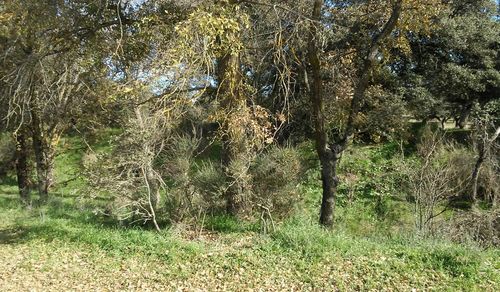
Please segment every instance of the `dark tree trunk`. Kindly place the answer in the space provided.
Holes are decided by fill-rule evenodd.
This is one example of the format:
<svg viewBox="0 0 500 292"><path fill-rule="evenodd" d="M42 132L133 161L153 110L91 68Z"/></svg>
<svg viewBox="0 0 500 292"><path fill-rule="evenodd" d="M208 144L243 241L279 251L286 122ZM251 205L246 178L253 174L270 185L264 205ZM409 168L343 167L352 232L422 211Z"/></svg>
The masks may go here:
<svg viewBox="0 0 500 292"><path fill-rule="evenodd" d="M247 110L246 100L241 88L242 78L240 70L240 60L238 54L229 54L219 59L217 71L219 86L218 94L221 101L221 106L225 113L225 120L222 125L223 136L222 141L222 161L226 178L229 185L225 191L226 205L226 211L233 216L238 216L242 212L244 197L248 191L247 176L248 178L248 166L246 162L250 159L251 154L249 148L244 124L237 125L231 122L238 118L243 120ZM235 127L241 127L237 130Z"/></svg>
<svg viewBox="0 0 500 292"><path fill-rule="evenodd" d="M29 177L28 154L28 150L27 146L26 135L22 128L15 136L16 141L15 164L16 168L17 182L19 190L21 200L23 204L30 205L30 184Z"/></svg>
<svg viewBox="0 0 500 292"><path fill-rule="evenodd" d="M33 145L33 150L35 155L35 159L37 174L37 182L40 199L42 203L48 201L48 193L49 189L52 185L53 151L52 147L48 138L44 135L41 122L36 114L33 110L31 114L32 118L32 128L31 126Z"/></svg>
<svg viewBox="0 0 500 292"><path fill-rule="evenodd" d="M320 52L317 43L319 21L321 16L321 11L324 1L322 0L315 0L313 8L312 18L315 22L311 24L310 37L308 41L308 59L312 76L310 87L310 95L315 133L314 133L316 148L321 167L322 192L322 200L320 212L320 224L329 227L333 226L334 219L335 201L338 179L336 174L337 156L328 146L328 137L325 123L323 97L323 84L321 76L321 67Z"/></svg>
<svg viewBox="0 0 500 292"><path fill-rule="evenodd" d="M320 213L320 224L329 227L333 227L337 188L339 180L337 174L337 168L338 162L337 155L331 151L326 152L327 157L320 158L321 166L321 175L323 192Z"/></svg>
<svg viewBox="0 0 500 292"><path fill-rule="evenodd" d="M445 117L441 118L438 119L440 123L441 127L441 129L443 129L444 130L446 126L447 118Z"/></svg>
<svg viewBox="0 0 500 292"><path fill-rule="evenodd" d="M468 117L470 116L472 109L472 104L469 104L465 106L464 107L461 111L459 116L457 120L456 118L456 127L461 128L459 129L464 129L466 125Z"/></svg>

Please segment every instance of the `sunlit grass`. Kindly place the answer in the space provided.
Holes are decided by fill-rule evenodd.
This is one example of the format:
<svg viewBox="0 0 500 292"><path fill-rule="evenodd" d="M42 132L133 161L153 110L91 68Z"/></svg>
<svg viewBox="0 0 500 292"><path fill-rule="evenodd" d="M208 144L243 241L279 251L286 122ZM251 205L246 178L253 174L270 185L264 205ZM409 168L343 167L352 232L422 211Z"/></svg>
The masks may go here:
<svg viewBox="0 0 500 292"><path fill-rule="evenodd" d="M460 245L443 240L418 238L412 234L410 209L403 202L391 199L386 207L391 213L399 209L396 219L380 219L369 198L350 203L342 197L337 210L336 229L327 231L316 223L320 192L316 173L311 172L301 188L307 199L293 217L278 223L275 233L261 234L259 222L246 222L227 216L207 216L202 225L191 226L178 224L164 226L161 233L156 232L147 225L131 227L96 212L96 208L106 204L106 199L94 200L82 195L85 182L78 174L82 157L76 149L82 146L77 138L69 138L60 145L67 148L56 158L56 173L58 178L55 191L47 206L24 208L20 205L15 183L7 181L0 185L0 285L10 290L22 290L50 288L57 290L79 287L83 290L96 289L146 289L165 290L184 287L188 290L236 290L260 288L274 290L304 289L323 290L403 290L472 291L476 290L495 291L500 290L500 251L496 249L481 249L473 245ZM364 148L356 159L369 159L348 166L362 171L375 165L388 164L392 156L386 153L392 149Z"/></svg>

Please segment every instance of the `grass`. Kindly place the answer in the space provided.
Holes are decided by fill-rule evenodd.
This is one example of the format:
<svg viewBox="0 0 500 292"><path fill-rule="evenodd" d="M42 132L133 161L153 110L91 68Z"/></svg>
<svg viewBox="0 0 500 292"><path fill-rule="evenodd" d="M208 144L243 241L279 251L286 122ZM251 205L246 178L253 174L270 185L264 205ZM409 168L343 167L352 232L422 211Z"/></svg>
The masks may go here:
<svg viewBox="0 0 500 292"><path fill-rule="evenodd" d="M443 242L405 238L364 238L353 236L341 230L332 232L324 230L306 218L294 218L282 224L275 233L265 236L237 224L233 219L222 217L211 219L216 232L206 231L195 235L187 229L179 230L174 227L161 233L140 229L133 229L102 224L97 216L74 207L74 198L67 198L55 201L43 209L24 210L15 204L15 194L1 194L0 252L1 266L0 286L13 290L37 287L38 283L29 280L48 276L48 280L42 280L43 288L59 289L65 287L79 287L78 277L82 276L90 281L82 289L95 287L121 289L130 286L157 289L185 286L189 289L201 288L210 290L225 289L236 290L261 287L269 289L287 288L328 290L330 286L343 290L393 289L408 290L412 288L454 291L459 290L477 290L496 291L499 287L500 252L496 249L486 250ZM102 271L99 277L92 278L95 271ZM60 265L68 265L68 270L60 270ZM75 265L80 260L83 264Z"/></svg>
<svg viewBox="0 0 500 292"><path fill-rule="evenodd" d="M131 228L105 218L94 211L101 202L83 198L79 194L85 184L78 174L80 159L77 139L68 139L63 145L68 148L57 158L56 168L60 182L76 178L64 184L59 183L55 193L47 206L25 209L20 206L16 189L11 179L0 185L0 286L3 291L36 290L200 290L208 291L225 290L285 290L350 291L369 290L500 291L500 249L481 249L473 245L460 245L437 239L418 239L408 233L382 229L379 225L398 225L397 221L381 221L377 217L371 194L368 188L362 190L367 197L351 204L342 200L337 211L340 218L334 231L325 230L316 224L316 213L319 196L318 182L313 172L301 188L308 199L297 215L279 224L275 233L260 235L258 225L239 221L227 216L206 217L203 231L181 225L173 225L159 233L143 228ZM386 164L378 173L387 173L387 150L365 148L363 163L343 166L363 172L377 165ZM391 199L386 207L391 210L403 208L402 202ZM365 183L377 185L377 180ZM375 175L376 179L386 179Z"/></svg>

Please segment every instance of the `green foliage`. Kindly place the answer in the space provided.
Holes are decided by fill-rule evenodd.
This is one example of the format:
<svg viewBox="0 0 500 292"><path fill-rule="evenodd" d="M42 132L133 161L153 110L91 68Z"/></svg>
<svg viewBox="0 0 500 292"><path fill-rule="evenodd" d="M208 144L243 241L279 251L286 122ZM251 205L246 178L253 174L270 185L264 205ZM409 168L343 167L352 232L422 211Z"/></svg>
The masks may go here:
<svg viewBox="0 0 500 292"><path fill-rule="evenodd" d="M471 134L472 134L470 129L449 129L444 132L445 137L450 143L454 143L465 146L470 146L472 141L471 140Z"/></svg>
<svg viewBox="0 0 500 292"><path fill-rule="evenodd" d="M0 132L0 180L4 179L7 173L13 169L14 159L15 145L12 138L7 136L8 134Z"/></svg>
<svg viewBox="0 0 500 292"><path fill-rule="evenodd" d="M160 279L188 279L194 285L205 278L195 272L202 270L209 274L221 274L230 278L230 272L243 268L249 276L245 283L273 273L281 273L286 284L298 280L305 285L328 285L329 277L325 277L325 267L337 287L345 289L381 289L389 287L413 288L460 289L473 290L479 287L496 290L499 277L495 262L499 255L497 249L481 250L466 244L458 245L449 243L445 240L423 240L415 238L404 229L384 232L384 226L379 224L382 219L377 217L374 205L370 204L360 196L349 206L339 205L340 218L334 231L325 230L316 224L316 207L309 211L305 210L279 224L276 231L268 236L259 235L259 224L242 221L233 217L207 214L193 231L189 228L177 230L166 229L159 233L144 229L125 226L97 212L109 199L84 198L67 195L59 198L52 198L46 206L25 210L20 207L15 188L2 185L0 189L0 240L7 248L23 248L25 256L50 269L50 265L35 255L47 252L59 255L52 261L55 266L66 260L66 248L73 253L88 253L96 256L85 264L97 267L108 262L110 271L125 266L132 261L139 261L132 264L147 267L165 267ZM359 158L347 169L362 172L375 162L384 164L397 157L399 150L396 144L383 147L358 147L351 155ZM78 147L78 140L68 139L61 144L69 156L58 158L55 171L70 170L78 167L80 157L74 154L73 150ZM320 189L318 185L310 184L301 188L306 199L318 202ZM389 199L389 209L397 209L408 214L407 205ZM385 224L401 224L387 219ZM240 283L230 287L242 288ZM208 165L209 173L215 171ZM142 281L147 283L149 278L145 277ZM395 281L386 282L388 277ZM310 173L312 180L315 172Z"/></svg>
<svg viewBox="0 0 500 292"><path fill-rule="evenodd" d="M38 209L34 209L30 211L17 210L23 214L16 222L17 228L23 230L22 241L44 240L49 242L62 240L70 244L86 246L91 249L97 249L105 251L119 257L127 257L138 254L148 256L153 256L170 262L174 257L197 252L200 247L195 244L182 246L166 231L160 234L154 232L120 226L113 223L103 224L102 218L91 211L88 207L84 207L81 202L71 198L69 199L51 199L48 205Z"/></svg>
<svg viewBox="0 0 500 292"><path fill-rule="evenodd" d="M187 136L183 136L175 139L165 153L164 159L158 163L163 165L163 177L168 185L168 194L164 203L164 208L159 212L164 212L164 216L173 221L193 221L198 222L202 220L202 216L209 214L219 213L223 210L225 201L223 197L223 193L227 183L220 167L213 162L210 157L202 159L198 158L201 140L199 139Z"/></svg>
<svg viewBox="0 0 500 292"><path fill-rule="evenodd" d="M203 228L207 230L215 231L225 233L235 233L254 232L260 229L257 224L250 222L242 222L236 218L232 216L226 215L215 215L213 216L209 216L205 219Z"/></svg>
<svg viewBox="0 0 500 292"><path fill-rule="evenodd" d="M463 120L468 116L473 105L478 102L483 104L496 98L500 85L500 76L498 72L498 54L497 50L500 27L494 16L495 4L491 1L474 1L474 5L470 3L453 2L447 13L440 18L438 24L430 35L413 35L410 40L413 55L401 58L402 64L399 71L402 77L402 90L410 104L410 108L416 117L425 119L432 118L446 119L453 118L464 127Z"/></svg>
<svg viewBox="0 0 500 292"><path fill-rule="evenodd" d="M209 161L203 161L200 165L196 165L193 176L192 183L198 193L202 196L204 203L209 207L205 209L216 211L222 210L224 206L223 193L226 183L224 176L220 168L216 166L213 162Z"/></svg>
<svg viewBox="0 0 500 292"><path fill-rule="evenodd" d="M272 216L278 218L285 218L298 207L303 199L303 197L298 188L303 171L301 158L299 152L293 148L272 147L258 156L250 169L252 177L252 186L254 202L270 209Z"/></svg>
<svg viewBox="0 0 500 292"><path fill-rule="evenodd" d="M408 238L380 239L380 237L373 237L362 239L358 237L353 238L339 230L333 233L316 226L308 219L298 217L288 221L273 236L273 244L282 252L295 252L302 258L309 262L317 261L324 257L334 257L340 255L357 262L361 255L367 257L363 260L365 265L375 265L368 269L370 274L374 272L371 269L390 274L405 273L410 270L416 273L425 273L430 270L441 271L451 278L455 278L463 284L469 287L481 278L481 270L485 268L481 250L467 248L442 242L424 241ZM492 251L491 256L495 256L496 252ZM382 263L377 259L383 258Z"/></svg>
<svg viewBox="0 0 500 292"><path fill-rule="evenodd" d="M499 290L498 256L498 144L488 139L498 126L500 102L493 100L500 94L498 5L491 1L385 0L373 6L370 1L315 1L311 20L311 1L169 1L72 0L58 1L10 1L0 4L0 243L0 287L33 276L42 283L58 284L58 276L83 282L80 273L96 272L92 279L106 284L123 281L107 290L149 289L128 283L130 276L161 285L149 290L284 290ZM19 129L26 135L29 170L36 174L40 191L51 183L51 166L54 161L54 184L47 205L21 207L14 177L15 148L11 134ZM317 224L322 195L331 190L328 185L334 185L335 213L334 230L324 230ZM471 173L475 165L481 166L477 182L478 204L471 204ZM102 260L116 264L108 273L98 269ZM333 174L320 178L318 153L325 168ZM415 220L418 228L430 230L424 238L415 233ZM32 290L38 287L9 287L5 290ZM464 130L449 130L451 120ZM65 274L69 269L77 269L72 277ZM308 140L315 136L318 149ZM369 144L350 145L352 140ZM465 122L472 113L473 124Z"/></svg>
<svg viewBox="0 0 500 292"><path fill-rule="evenodd" d="M346 153L341 162L340 167L342 182L339 188L340 198L340 204L344 204L359 199L367 199L371 202L381 202L388 198L397 200L405 197L405 191L401 187L402 183L401 170L401 146L396 143L390 143L382 146L362 147L357 147Z"/></svg>
<svg viewBox="0 0 500 292"><path fill-rule="evenodd" d="M245 28L249 28L249 21L248 17L239 5L235 5L226 1L218 1L214 4L202 5L188 16L186 20L175 26L176 36L174 46L170 53L176 65L194 64L200 66L213 66L213 60L224 57L228 53L232 55L238 55L244 48L241 37Z"/></svg>
<svg viewBox="0 0 500 292"><path fill-rule="evenodd" d="M359 136L367 142L372 142L379 143L383 141L394 141L399 139L406 130L407 122L404 117L406 113L406 105L400 94L393 93L379 85L369 87L366 94L366 100L362 110L359 124L356 126L361 130Z"/></svg>
<svg viewBox="0 0 500 292"><path fill-rule="evenodd" d="M337 247L343 243L339 239L340 235L334 235L321 227L316 225L313 220L301 217L294 217L284 223L277 232L272 234L273 241L280 249L287 250L292 250L298 252L303 257L307 259L317 259L329 252L339 248Z"/></svg>

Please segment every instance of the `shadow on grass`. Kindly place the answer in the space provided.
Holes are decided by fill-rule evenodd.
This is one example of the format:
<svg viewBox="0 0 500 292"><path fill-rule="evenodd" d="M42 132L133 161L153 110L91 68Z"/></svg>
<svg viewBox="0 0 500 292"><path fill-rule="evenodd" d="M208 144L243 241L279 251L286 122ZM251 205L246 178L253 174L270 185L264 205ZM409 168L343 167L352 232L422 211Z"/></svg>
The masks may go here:
<svg viewBox="0 0 500 292"><path fill-rule="evenodd" d="M0 206L3 208L15 208L20 206L20 200L17 196L11 195L6 195L5 192L2 191L4 190L0 190L0 192L4 194L0 196Z"/></svg>
<svg viewBox="0 0 500 292"><path fill-rule="evenodd" d="M196 244L183 242L175 237L167 230L160 233L148 229L148 225L141 228L123 225L120 221L92 212L93 205L87 205L71 199L52 197L46 205L27 209L22 207L17 197L4 194L0 194L0 213L4 213L6 222L5 226L0 228L0 245L14 245L39 241L51 242L55 241L69 243L81 244L109 252L121 256L126 256L130 254L153 255L164 260L169 260L177 254L181 256L192 254L199 248Z"/></svg>
<svg viewBox="0 0 500 292"><path fill-rule="evenodd" d="M12 176L3 176L5 177L0 177L0 185L13 186L17 186L17 180Z"/></svg>
<svg viewBox="0 0 500 292"><path fill-rule="evenodd" d="M11 191L4 186L0 186L0 213L4 213L8 211L13 213L4 219L11 225L19 225L18 229L6 230L0 230L3 235L1 238L8 238L12 230L27 229L24 231L33 231L28 229L33 225L49 224L44 222L62 221L70 225L84 225L95 226L101 228L118 229L123 225L118 220L114 220L110 217L98 214L94 211L98 206L94 204L84 202L77 202L78 198L72 196L69 198L56 196L56 193L52 193L48 203L41 204L36 193L31 194L32 203L29 207L23 206L19 197L17 191Z"/></svg>
<svg viewBox="0 0 500 292"><path fill-rule="evenodd" d="M0 230L0 245L4 245L20 243L26 239L26 230L24 230L16 228L11 228L4 230Z"/></svg>
<svg viewBox="0 0 500 292"><path fill-rule="evenodd" d="M237 218L229 215L221 214L214 215L206 217L204 224L204 229L224 233L235 233L254 232L258 232L261 226L257 223L239 221Z"/></svg>
<svg viewBox="0 0 500 292"><path fill-rule="evenodd" d="M166 262L171 262L177 259L185 259L191 256L198 254L201 247L195 243L184 242L179 240L174 237L167 231L160 233L144 230L128 228L116 228L101 226L89 223L88 224L76 223L70 220L58 219L49 219L44 222L30 222L19 227L5 230L0 230L0 244L11 245L42 241L48 243L61 242L65 245L73 245L80 246L86 249L104 251L111 255L121 257L130 257L131 255L152 256Z"/></svg>

